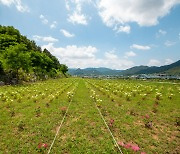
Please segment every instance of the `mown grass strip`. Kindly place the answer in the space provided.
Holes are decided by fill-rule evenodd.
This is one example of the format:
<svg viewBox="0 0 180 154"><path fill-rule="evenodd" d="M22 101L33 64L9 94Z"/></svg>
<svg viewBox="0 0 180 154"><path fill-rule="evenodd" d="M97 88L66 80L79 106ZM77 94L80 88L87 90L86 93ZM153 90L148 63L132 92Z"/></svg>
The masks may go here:
<svg viewBox="0 0 180 154"><path fill-rule="evenodd" d="M51 144L51 145L48 151L48 154L50 153L55 141L57 136L59 133L61 127L64 121L70 106L72 102L72 100L69 104L65 114L59 126L55 136L52 143Z"/></svg>
<svg viewBox="0 0 180 154"><path fill-rule="evenodd" d="M104 123L106 126L114 141L116 146L117 146L120 153L123 154L123 153L116 140L111 131L104 118L101 112L97 106L98 105L94 102L97 109L102 119L103 119Z"/></svg>

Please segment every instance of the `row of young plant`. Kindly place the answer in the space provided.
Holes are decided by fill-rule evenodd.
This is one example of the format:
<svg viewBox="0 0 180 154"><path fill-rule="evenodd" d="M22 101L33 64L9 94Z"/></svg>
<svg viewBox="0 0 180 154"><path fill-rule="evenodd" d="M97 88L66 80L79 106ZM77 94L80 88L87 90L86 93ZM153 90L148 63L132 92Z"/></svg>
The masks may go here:
<svg viewBox="0 0 180 154"><path fill-rule="evenodd" d="M137 101L139 105L143 103L140 102L144 102L149 101L152 106L152 111L155 115L158 111L158 108L162 107L167 104L164 102L172 102L177 101L177 99L180 93L180 86L178 85L173 85L169 86L150 84L150 85L139 83L132 83L132 82L127 84L127 82L125 83L117 81L113 81L105 82L102 80L91 80L89 83L104 95L111 99L114 102L125 101L133 103L135 99ZM175 125L179 125L179 117L175 117ZM146 125L147 127L151 127L151 124L149 124L149 120ZM135 115L134 111L132 110L131 109L130 114Z"/></svg>
<svg viewBox="0 0 180 154"><path fill-rule="evenodd" d="M64 80L66 82L58 83L55 80L54 85L52 81L51 80L52 84L47 83L43 83L35 84L31 86L23 87L18 88L15 92L16 87L6 88L5 87L6 91L1 91L0 94L0 101L1 105L0 106L3 110L3 108L8 108L10 113L10 117L14 117L17 111L19 110L16 110L17 102L20 106L21 104L21 108L25 108L29 106L33 106L32 102L33 103L36 103L35 114L36 117L39 117L41 114L41 107L37 105L42 103L47 107L50 107L51 103L56 99L56 100L72 86L74 87L74 81L70 82L68 82Z"/></svg>
<svg viewBox="0 0 180 154"><path fill-rule="evenodd" d="M65 91L66 91L66 95L68 103L69 104L67 104L64 106L60 107L60 110L62 117L66 116L66 115L68 111L68 107L70 107L71 103L73 100L74 95L77 89L78 83L76 82L77 83L73 83L75 82L71 83L72 84L68 86ZM38 144L37 147L37 151L43 153L47 153L47 151L50 147L50 144L52 143L42 143L42 142ZM71 87L72 86L72 88L71 89L67 91L67 88L68 90L70 86ZM60 123L63 121L59 121ZM73 86L71 85L73 84Z"/></svg>
<svg viewBox="0 0 180 154"><path fill-rule="evenodd" d="M51 101L52 103L53 99L57 98L69 88L73 83L73 82L58 83L58 85L55 81L54 85L52 82L50 86L47 81L44 83L34 84L31 86L27 86L17 87L19 86L12 87L8 86L3 88L3 91L0 91L0 101L6 103L11 102L13 103L18 102L20 103L23 99L30 100L34 102L37 102L46 98L48 98L50 103ZM55 89L53 88L56 87Z"/></svg>
<svg viewBox="0 0 180 154"><path fill-rule="evenodd" d="M166 90L164 86L150 85L136 84L128 83L130 84L124 83L120 83L117 81L112 82L114 83L108 82L105 83L100 80L93 80L95 81L90 83L92 84L104 94L111 98L113 102L114 98L114 96L121 97L123 97L128 101L132 100L133 98L138 96L143 100L144 100L149 97L158 100L165 98L165 99L167 98L172 99L174 96L174 88L173 90L171 86L167 89ZM180 91L179 87L178 90Z"/></svg>
<svg viewBox="0 0 180 154"><path fill-rule="evenodd" d="M176 130L180 123L180 119L178 115L176 110L174 110L174 114L169 113L169 106L171 103L171 108L174 108L177 104L180 94L180 87L177 85L167 85L165 86L160 84L156 85L157 84L151 84L137 83L129 82L131 83L117 81L113 80L112 81L108 80L88 80L89 89L91 89L91 96L101 111L103 115L109 123L110 128L112 128L112 131L121 128L115 128L115 120L111 118L112 114L110 110L105 106L103 104L102 98L105 97L109 100L108 106L115 108L114 112L121 112L126 114L121 116L125 119L128 115L139 121L140 125L140 129L144 130L148 133L153 133L158 127L161 128L159 123L169 125L171 130L173 129ZM120 141L119 140L118 144L126 149L130 149L134 151L140 151L143 153L137 143L131 141L130 143L126 141L126 137ZM134 122L131 124L131 127L135 127ZM172 123L168 116L173 118ZM126 111L123 111L126 105ZM167 129L163 134L168 134L166 133Z"/></svg>
<svg viewBox="0 0 180 154"><path fill-rule="evenodd" d="M32 141L32 146L28 148L32 153L37 152L47 152L48 149L54 134L52 129L58 125L59 119L61 119L68 106L68 102L72 100L77 84L74 79L53 79L55 80L50 80L22 86L4 86L0 88L0 108L1 120L2 124L0 127L1 132L0 137L4 140L0 144L0 150L4 151L6 149L10 153L23 152L21 153L27 152L26 144ZM5 147L6 142L16 144L16 148L13 148L14 146ZM16 136L16 138L7 138L8 131L11 136ZM29 133L29 138L23 138L28 135ZM20 150L21 146L24 148Z"/></svg>
<svg viewBox="0 0 180 154"><path fill-rule="evenodd" d="M67 92L67 97L69 102L72 102L74 95L78 86L78 82L77 84L76 82L72 90Z"/></svg>
<svg viewBox="0 0 180 154"><path fill-rule="evenodd" d="M86 86L89 90L90 92L90 96L93 100L95 103L95 104L99 109L101 113L105 119L111 132L114 133L115 128L116 130L116 126L115 122L116 123L115 119L111 118L112 117L107 117L107 115L110 115L106 113L109 112L105 110L103 105L102 103L103 101L97 93L96 90L93 89L97 87L93 85L95 84L91 84L91 82L86 82ZM142 154L146 154L146 152L142 151L140 147L138 147L140 146L134 143L128 143L128 142L126 143L119 140L118 141L118 137L115 138L115 139L118 145L118 146L122 147L120 148L120 152L123 147L123 153L126 152L124 153L131 152L129 153L136 152L140 152ZM118 149L115 143L115 147L117 148L118 151Z"/></svg>
<svg viewBox="0 0 180 154"><path fill-rule="evenodd" d="M73 100L74 95L77 89L78 83L74 83L76 84L73 86L73 90L72 88L71 90L67 92L67 96L68 102L71 103ZM67 105L62 107L61 106L61 111L62 115L65 115L66 111L67 113L68 106ZM69 104L69 105L70 105L70 104Z"/></svg>

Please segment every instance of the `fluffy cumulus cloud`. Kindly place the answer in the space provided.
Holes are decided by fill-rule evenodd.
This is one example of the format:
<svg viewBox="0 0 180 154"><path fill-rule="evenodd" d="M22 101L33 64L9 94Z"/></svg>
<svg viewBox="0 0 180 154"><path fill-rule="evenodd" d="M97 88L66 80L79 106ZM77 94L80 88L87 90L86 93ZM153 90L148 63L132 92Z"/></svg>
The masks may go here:
<svg viewBox="0 0 180 154"><path fill-rule="evenodd" d="M9 6L13 4L14 2L14 0L0 0L0 3L5 4L3 5Z"/></svg>
<svg viewBox="0 0 180 154"><path fill-rule="evenodd" d="M161 62L159 60L155 59L150 59L149 63L146 65L151 66L160 66L161 64Z"/></svg>
<svg viewBox="0 0 180 154"><path fill-rule="evenodd" d="M0 0L0 4L1 2L2 4L8 6L9 8L12 4L13 5L17 8L18 11L23 12L29 12L29 10L28 6L24 5L21 1L22 0Z"/></svg>
<svg viewBox="0 0 180 154"><path fill-rule="evenodd" d="M142 26L150 26L157 25L158 23L158 19L163 17L169 13L173 6L174 6L179 3L180 3L180 0L99 0L97 4L99 14L105 24L110 27L118 26L120 27L128 23L135 22L139 25Z"/></svg>
<svg viewBox="0 0 180 154"><path fill-rule="evenodd" d="M33 38L35 41L49 42L56 42L59 40L50 36L47 36L43 37L45 36L34 35Z"/></svg>
<svg viewBox="0 0 180 154"><path fill-rule="evenodd" d="M97 51L97 49L95 47L91 46L84 46L78 47L75 45L71 45L67 46L64 48L60 47L58 48L54 47L54 44L52 43L50 43L47 45L42 46L43 49L46 48L50 50L54 55L60 58L66 58L64 59L70 58L71 60L71 58L75 60L76 59L82 59L80 60L87 59L85 60L93 58L96 56L94 55Z"/></svg>
<svg viewBox="0 0 180 154"><path fill-rule="evenodd" d="M82 12L82 8L83 4L91 3L91 0L70 0L72 1L65 0L65 6L68 12L68 19L67 19L70 23L77 24L87 25L88 23L88 21L90 18Z"/></svg>
<svg viewBox="0 0 180 154"><path fill-rule="evenodd" d="M135 64L133 62L126 59L123 59L119 57L115 54L111 52L105 52L105 57L106 58L102 59L101 58L102 64L99 64L99 66L103 65L103 67L106 67L114 69L121 69L119 70L123 69L126 69L131 67Z"/></svg>
<svg viewBox="0 0 180 154"><path fill-rule="evenodd" d="M88 24L87 21L87 17L85 15L75 11L74 13L73 11L73 14L68 15L68 19L67 20L72 23L74 24L78 24L87 25Z"/></svg>
<svg viewBox="0 0 180 154"><path fill-rule="evenodd" d="M150 46L146 46L135 44L133 44L133 45L129 47L132 49L145 50L150 50L152 48Z"/></svg>
<svg viewBox="0 0 180 154"><path fill-rule="evenodd" d="M97 54L98 50L96 47L90 46L83 46L69 45L65 47L55 47L53 43L50 43L41 47L44 49L45 48L47 49L54 55L59 59L60 63L64 63L67 64L68 67L73 68L78 68L97 67L106 67L116 69L123 69L128 68L134 65L134 63L133 62L126 59L122 59L120 58L115 54L111 52L105 52L102 58L97 58L96 56L96 52Z"/></svg>
<svg viewBox="0 0 180 154"><path fill-rule="evenodd" d="M116 27L112 30L114 30L118 33L121 32L130 33L131 27L128 25L124 26L114 26Z"/></svg>
<svg viewBox="0 0 180 154"><path fill-rule="evenodd" d="M65 37L69 37L70 38L75 36L75 35L71 33L64 29L61 29L60 31Z"/></svg>
<svg viewBox="0 0 180 154"><path fill-rule="evenodd" d="M126 52L125 55L126 58L131 57L137 56L136 55L136 53L132 51L128 51L130 52Z"/></svg>

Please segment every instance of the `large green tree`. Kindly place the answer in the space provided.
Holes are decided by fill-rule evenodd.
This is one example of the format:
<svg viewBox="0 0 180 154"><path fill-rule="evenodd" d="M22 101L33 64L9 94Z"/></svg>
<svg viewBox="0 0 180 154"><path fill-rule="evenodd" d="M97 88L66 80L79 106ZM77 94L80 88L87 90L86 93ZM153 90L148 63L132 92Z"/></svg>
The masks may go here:
<svg viewBox="0 0 180 154"><path fill-rule="evenodd" d="M17 78L17 80L21 79L22 80L33 77L31 78L41 79L45 77L54 77L52 78L59 76L59 74L60 70L64 75L66 73L68 69L66 65L61 65L59 61L56 57L51 54L51 52L46 49L42 51L41 47L37 46L35 42L35 41L30 40L25 36L21 35L19 31L13 27L11 26L1 26L0 24L0 75L2 75L4 79L8 79L7 82L11 82L12 77L13 78Z"/></svg>
<svg viewBox="0 0 180 154"><path fill-rule="evenodd" d="M27 49L25 45L23 44L17 44L17 45L9 47L6 51L5 49L4 59L5 57L5 67L7 72L11 72L10 71L14 73L17 79L18 81L19 79L19 70L21 69L26 72L28 72L29 69L31 65L30 56L29 52L27 52Z"/></svg>
<svg viewBox="0 0 180 154"><path fill-rule="evenodd" d="M64 75L66 75L64 74L68 71L68 67L66 65L62 64L61 64L60 70L61 70Z"/></svg>

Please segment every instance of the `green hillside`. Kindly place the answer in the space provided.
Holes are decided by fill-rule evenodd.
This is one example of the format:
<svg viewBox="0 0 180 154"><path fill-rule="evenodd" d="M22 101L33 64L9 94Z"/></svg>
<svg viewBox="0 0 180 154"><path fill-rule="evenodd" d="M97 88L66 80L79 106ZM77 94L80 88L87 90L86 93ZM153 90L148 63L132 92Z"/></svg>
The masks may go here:
<svg viewBox="0 0 180 154"><path fill-rule="evenodd" d="M122 75L129 75L142 74L146 74L161 73L166 73L172 75L178 75L180 71L180 60L176 62L169 65L166 65L158 67L154 66L150 67L146 66L139 66L133 67L129 69L125 70L120 73Z"/></svg>
<svg viewBox="0 0 180 154"><path fill-rule="evenodd" d="M174 68L179 67L180 67L180 60L178 61L173 63L169 65L166 65L158 67L150 67L145 70L143 70L137 73L142 74L147 74L158 73L162 73ZM170 70L169 74L171 72Z"/></svg>
<svg viewBox="0 0 180 154"><path fill-rule="evenodd" d="M180 75L180 66L176 67L175 67L166 71L165 72L165 73L173 75Z"/></svg>
<svg viewBox="0 0 180 154"><path fill-rule="evenodd" d="M37 46L35 42L20 34L18 30L11 26L1 26L0 24L0 81L5 81L3 82L11 83L13 79L16 82L22 81L26 81L44 79L52 77L57 77L61 74L63 74L61 72L65 73L67 70L67 66L60 64L60 63L57 58L50 53L47 49L42 50L41 47Z"/></svg>
<svg viewBox="0 0 180 154"><path fill-rule="evenodd" d="M120 75L128 75L139 74L137 73L143 70L145 70L149 67L147 66L136 66L131 68L130 68L121 72L120 71Z"/></svg>

